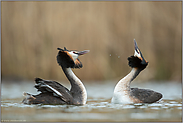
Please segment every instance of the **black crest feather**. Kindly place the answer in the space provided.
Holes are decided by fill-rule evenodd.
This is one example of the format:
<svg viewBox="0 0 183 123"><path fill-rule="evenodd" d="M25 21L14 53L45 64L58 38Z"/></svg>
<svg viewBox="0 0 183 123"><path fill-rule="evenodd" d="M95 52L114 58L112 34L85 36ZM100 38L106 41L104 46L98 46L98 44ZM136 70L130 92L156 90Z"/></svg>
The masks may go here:
<svg viewBox="0 0 183 123"><path fill-rule="evenodd" d="M143 63L142 60L135 56L130 56L132 57L128 57L128 61L129 61L128 65L133 68L136 68L134 67L141 69L141 70L145 69L148 64L149 63Z"/></svg>

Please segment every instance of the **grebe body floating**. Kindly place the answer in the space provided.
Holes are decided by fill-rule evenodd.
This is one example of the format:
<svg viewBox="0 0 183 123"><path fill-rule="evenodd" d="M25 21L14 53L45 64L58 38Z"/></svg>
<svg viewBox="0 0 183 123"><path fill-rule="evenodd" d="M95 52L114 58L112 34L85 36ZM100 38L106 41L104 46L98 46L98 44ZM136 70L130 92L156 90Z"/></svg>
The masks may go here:
<svg viewBox="0 0 183 123"><path fill-rule="evenodd" d="M36 90L41 92L41 93L37 95L33 95L28 93L24 93L25 98L22 102L25 104L60 104L77 105L81 105L86 104L87 98L87 93L85 88L83 84L80 80L73 72L71 68L82 68L82 66L83 66L81 62L78 58L78 56L85 54L89 52L89 50L79 51L81 52L75 51L71 51L67 50L64 46L64 49L58 48L57 48L59 51L57 57L57 62L61 67L66 76L70 82L71 84L71 89L69 90L65 87L59 83L55 81L45 80L40 78L36 78L35 81L35 88L38 89Z"/></svg>
<svg viewBox="0 0 183 123"><path fill-rule="evenodd" d="M130 83L138 76L141 71L145 69L148 64L148 63L144 58L139 48L138 47L136 42L134 38L135 51L134 55L130 57L128 57L128 61L129 61L128 65L132 68L131 72L119 81L115 87L113 95L111 102L112 103L124 104L133 103L152 103L156 102L162 98L162 94L158 92L156 92L152 90L146 89L130 88Z"/></svg>

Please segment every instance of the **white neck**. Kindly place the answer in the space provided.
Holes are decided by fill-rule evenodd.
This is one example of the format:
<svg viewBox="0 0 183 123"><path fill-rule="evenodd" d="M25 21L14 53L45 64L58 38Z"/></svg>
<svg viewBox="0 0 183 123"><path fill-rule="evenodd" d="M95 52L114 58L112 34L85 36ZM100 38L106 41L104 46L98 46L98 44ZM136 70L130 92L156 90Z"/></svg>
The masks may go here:
<svg viewBox="0 0 183 123"><path fill-rule="evenodd" d="M140 71L139 72L137 68L133 68L130 73L120 80L115 87L113 95L111 102L114 103L131 103L131 101L129 97L130 91L130 84L133 79L138 75Z"/></svg>
<svg viewBox="0 0 183 123"><path fill-rule="evenodd" d="M86 104L87 98L87 93L85 88L83 84L80 80L73 72L71 68L63 68L63 70L66 76L70 82L71 84L71 88L70 92L71 92L73 97L76 102L76 103L81 104Z"/></svg>

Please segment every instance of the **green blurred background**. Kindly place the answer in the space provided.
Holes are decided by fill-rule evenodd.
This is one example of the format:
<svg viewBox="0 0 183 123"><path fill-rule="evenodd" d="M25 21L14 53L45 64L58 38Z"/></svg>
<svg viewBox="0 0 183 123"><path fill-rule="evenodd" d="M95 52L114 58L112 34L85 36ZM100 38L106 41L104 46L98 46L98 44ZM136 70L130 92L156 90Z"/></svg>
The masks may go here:
<svg viewBox="0 0 183 123"><path fill-rule="evenodd" d="M87 49L91 51L88 54L81 56L80 59L84 67L81 69L73 70L82 81L102 81L118 79L118 80L130 72L131 68L129 68L127 58L128 57L134 54L134 46L133 39L135 38L140 49L144 57L149 63L146 69L136 78L141 81L153 80L164 81L176 81L181 82L181 63L182 56L181 29L182 5L181 1L177 2L101 2L76 2L72 1L68 2L20 2L6 2L2 2L2 30L1 69L2 79L21 80L32 80L36 77L61 81L62 80L67 80L60 67L57 63L56 58L58 52L57 47L63 48L65 46L70 50L72 49L81 51Z"/></svg>

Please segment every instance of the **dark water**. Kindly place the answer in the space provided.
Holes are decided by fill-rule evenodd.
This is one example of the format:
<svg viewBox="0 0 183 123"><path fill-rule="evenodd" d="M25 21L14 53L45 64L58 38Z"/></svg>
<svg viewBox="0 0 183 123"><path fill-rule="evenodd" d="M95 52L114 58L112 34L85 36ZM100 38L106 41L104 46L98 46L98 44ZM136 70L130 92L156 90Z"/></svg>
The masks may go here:
<svg viewBox="0 0 183 123"><path fill-rule="evenodd" d="M35 83L10 83L2 82L1 103L1 121L5 121L12 122L14 121L19 122L30 122L43 121L41 122L47 121L51 122L58 121L56 122L67 121L101 121L111 122L114 121L121 121L132 122L139 121L137 122L144 121L182 121L182 94L181 83L171 82L158 83L156 82L141 83L137 82L138 83L131 85L134 87L144 88L148 88L159 92L163 94L163 98L160 102L151 104L111 104L110 102L112 95L114 87L116 83L114 82L101 83L93 82L86 84L85 85L87 89L88 95L88 99L87 104L82 106L64 105L25 105L21 103L22 99L23 99L22 92L28 92L34 94L38 93L33 87ZM66 84L65 85L66 87L70 87Z"/></svg>

